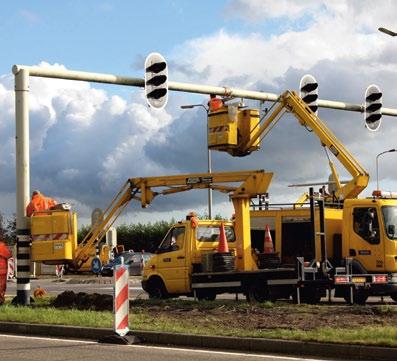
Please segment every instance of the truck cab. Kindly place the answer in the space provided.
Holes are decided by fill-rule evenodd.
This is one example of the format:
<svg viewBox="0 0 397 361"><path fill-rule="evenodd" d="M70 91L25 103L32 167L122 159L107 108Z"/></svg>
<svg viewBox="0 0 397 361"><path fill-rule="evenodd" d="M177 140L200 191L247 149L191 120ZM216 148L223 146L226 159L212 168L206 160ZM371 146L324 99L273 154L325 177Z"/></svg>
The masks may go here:
<svg viewBox="0 0 397 361"><path fill-rule="evenodd" d="M397 236L396 232L397 224L397 200L384 197L374 197L365 199L346 200L344 206L344 214L343 253L355 259L357 266L368 272L387 272L392 274L397 272Z"/></svg>
<svg viewBox="0 0 397 361"><path fill-rule="evenodd" d="M226 237L231 252L235 252L236 246L234 228L232 222L225 222L213 220L199 220L194 217L185 221L178 222L171 227L155 252L155 255L146 263L144 268L142 285L144 290L149 293L149 297L155 297L162 298L168 295L187 295L191 294L191 274L194 272L200 272L205 271L208 267L209 257L205 256L211 254L217 251L219 239L221 222L224 224Z"/></svg>

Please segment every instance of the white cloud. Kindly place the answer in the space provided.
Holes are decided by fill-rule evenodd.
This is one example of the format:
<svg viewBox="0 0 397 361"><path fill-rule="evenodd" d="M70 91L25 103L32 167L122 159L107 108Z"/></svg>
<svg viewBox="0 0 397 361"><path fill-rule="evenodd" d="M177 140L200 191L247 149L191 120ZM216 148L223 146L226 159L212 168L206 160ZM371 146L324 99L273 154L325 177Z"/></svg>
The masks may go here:
<svg viewBox="0 0 397 361"><path fill-rule="evenodd" d="M254 20L285 17L291 19L295 19L300 17L306 13L310 13L317 11L321 8L321 2L314 0L302 0L298 1L284 0L278 0L277 2L270 0L238 0L234 1L230 1L226 7L226 13L230 16L234 16L245 19Z"/></svg>
<svg viewBox="0 0 397 361"><path fill-rule="evenodd" d="M252 32L229 32L226 27L206 36L191 39L169 50L170 76L171 80L210 85L224 85L278 93L288 88L297 88L301 75L312 72L320 83L320 98L361 103L365 87L371 83L378 83L383 90L385 106L394 107L394 90L397 79L397 43L375 29L380 25L393 27L397 3L390 1L382 2L383 6L376 6L370 1L260 1L236 0L228 3L228 14L249 22L255 20ZM168 109L157 112L147 108L142 92L134 93L129 101L87 83L50 79L32 78L30 95L31 113L31 185L54 197L74 203L81 214L88 219L91 209L105 206L126 179L131 177L206 171L206 136L205 121L202 109L179 113L174 109L181 104L190 103L186 95L171 92ZM294 119L284 118L264 141L260 151L239 160L218 152L212 152L214 170L218 171L262 168L275 173L271 189L273 202L293 202L303 190L287 188L288 184L312 182L327 179L329 172L327 159L316 137L306 132ZM386 149L396 147L397 131L394 118L385 117L380 131L376 134L368 133L364 128L361 114L321 110L320 114L329 126L371 174L375 173L375 155ZM0 76L0 167L3 175L0 179L0 201L7 195L6 205L10 208L10 196L15 190L14 120L13 85L11 76ZM206 195L192 192L154 202L149 210L136 211L137 204L124 220L148 220L175 217L180 219L186 211L194 209L205 210ZM396 180L395 154L380 159L380 175L386 186L397 188ZM229 216L231 207L222 196L215 196L215 211ZM270 36L262 31L260 25L268 26L273 20L282 25ZM64 65L54 64L57 68L64 69ZM46 62L39 66L49 66Z"/></svg>

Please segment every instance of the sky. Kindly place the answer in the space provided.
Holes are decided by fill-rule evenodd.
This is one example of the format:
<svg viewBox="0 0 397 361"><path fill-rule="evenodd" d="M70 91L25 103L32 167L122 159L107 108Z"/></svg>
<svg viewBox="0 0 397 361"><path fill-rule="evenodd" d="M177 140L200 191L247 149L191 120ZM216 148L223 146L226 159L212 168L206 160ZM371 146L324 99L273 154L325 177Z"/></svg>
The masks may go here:
<svg viewBox="0 0 397 361"><path fill-rule="evenodd" d="M397 39L378 32L378 27L382 26L396 31L397 2L391 0L367 1L268 0L134 1L121 0L105 1L29 1L15 0L0 3L0 211L7 216L15 213L15 126L13 64L19 64L144 78L144 59L151 52L160 52L168 62L170 81L279 93L288 89L297 90L303 74L312 74L319 81L319 98L362 104L365 90L369 84L376 84L382 89L384 107L396 108L395 87L397 83ZM181 110L180 105L196 103L207 104L208 96L170 91L167 108L155 110L148 107L141 88L39 78L30 78L30 141L31 189L38 189L57 200L71 203L80 216L80 223L87 223L94 207L105 208L127 178L207 171L206 115L203 109ZM287 187L291 184L325 181L330 173L326 156L317 138L299 125L295 118L286 115L264 140L260 150L246 157L237 159L219 152L212 151L213 171L260 169L275 172L269 194L272 202L294 202L305 189ZM368 196L376 186L375 158L380 152L397 147L397 119L384 115L379 132L365 130L363 114L333 110L320 109L319 115L371 175L370 184L362 196ZM207 208L206 191L193 191L156 200L145 211L136 203L129 206L120 221L125 223L178 219L193 209L203 214ZM379 159L379 178L382 189L397 191L397 152L386 154ZM233 213L232 206L225 196L215 194L213 211L227 218ZM343 168L339 168L342 180L348 177ZM258 107L258 102L246 101L250 107Z"/></svg>

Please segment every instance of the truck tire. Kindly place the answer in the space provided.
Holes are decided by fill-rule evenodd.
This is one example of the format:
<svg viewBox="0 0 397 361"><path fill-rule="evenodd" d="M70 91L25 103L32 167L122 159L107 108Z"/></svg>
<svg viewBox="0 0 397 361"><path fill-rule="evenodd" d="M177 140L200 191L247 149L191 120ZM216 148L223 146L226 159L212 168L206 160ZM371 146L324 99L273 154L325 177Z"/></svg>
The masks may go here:
<svg viewBox="0 0 397 361"><path fill-rule="evenodd" d="M390 296L394 302L397 302L397 293L393 293L395 294L391 294Z"/></svg>
<svg viewBox="0 0 397 361"><path fill-rule="evenodd" d="M367 292L363 291L354 291L353 294L353 304L364 305L365 305L366 302L369 296ZM344 295L344 301L345 299L346 303L350 304L350 295L346 295L345 297Z"/></svg>
<svg viewBox="0 0 397 361"><path fill-rule="evenodd" d="M150 299L164 299L168 297L168 294L164 284L162 280L158 278L149 281L148 286L148 290L147 290Z"/></svg>
<svg viewBox="0 0 397 361"><path fill-rule="evenodd" d="M214 301L216 298L216 294L214 291L208 290L197 290L197 295L196 295L198 300L201 301Z"/></svg>
<svg viewBox="0 0 397 361"><path fill-rule="evenodd" d="M318 304L321 300L321 296L318 290L316 289L305 289L301 288L300 291L300 303L309 304ZM297 304L298 303L297 296L297 292L295 289L293 293L292 292L292 297L293 303Z"/></svg>
<svg viewBox="0 0 397 361"><path fill-rule="evenodd" d="M248 302L253 303L263 303L270 300L268 289L267 290L266 286L257 284L252 284L254 285L250 285L250 286L247 293L246 294L246 298Z"/></svg>

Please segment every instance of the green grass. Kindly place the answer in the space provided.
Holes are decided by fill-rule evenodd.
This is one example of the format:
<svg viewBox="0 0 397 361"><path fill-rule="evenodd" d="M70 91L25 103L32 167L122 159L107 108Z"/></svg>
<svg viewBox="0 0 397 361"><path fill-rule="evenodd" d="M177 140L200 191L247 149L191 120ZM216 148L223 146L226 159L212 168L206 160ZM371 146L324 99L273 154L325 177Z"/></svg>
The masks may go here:
<svg viewBox="0 0 397 361"><path fill-rule="evenodd" d="M253 306L245 302L224 304L220 301L210 302L178 301L173 300L163 301L142 300L131 303L130 322L130 329L209 335L216 335L279 339L354 344L362 344L397 347L397 327L391 326L365 326L357 328L348 328L326 327L308 331L283 329L254 329L241 328L218 322L216 315L205 313L206 310L217 310L233 314L233 312L246 313L248 318L253 307L268 309L279 307L290 307L290 305L282 305L269 303ZM106 311L102 312L82 310L57 309L51 306L52 299L45 298L38 301L30 307L23 307L13 306L8 302L0 308L0 321L82 326L100 328L110 328L114 325L112 312ZM370 308L368 312L378 313L386 316L397 313L397 308L384 305ZM294 306L294 311L298 315L321 312L322 306ZM202 322L192 322L188 316L184 317L185 312L198 312ZM176 318L166 312L177 309L183 317ZM366 312L366 309L351 307L351 312Z"/></svg>

